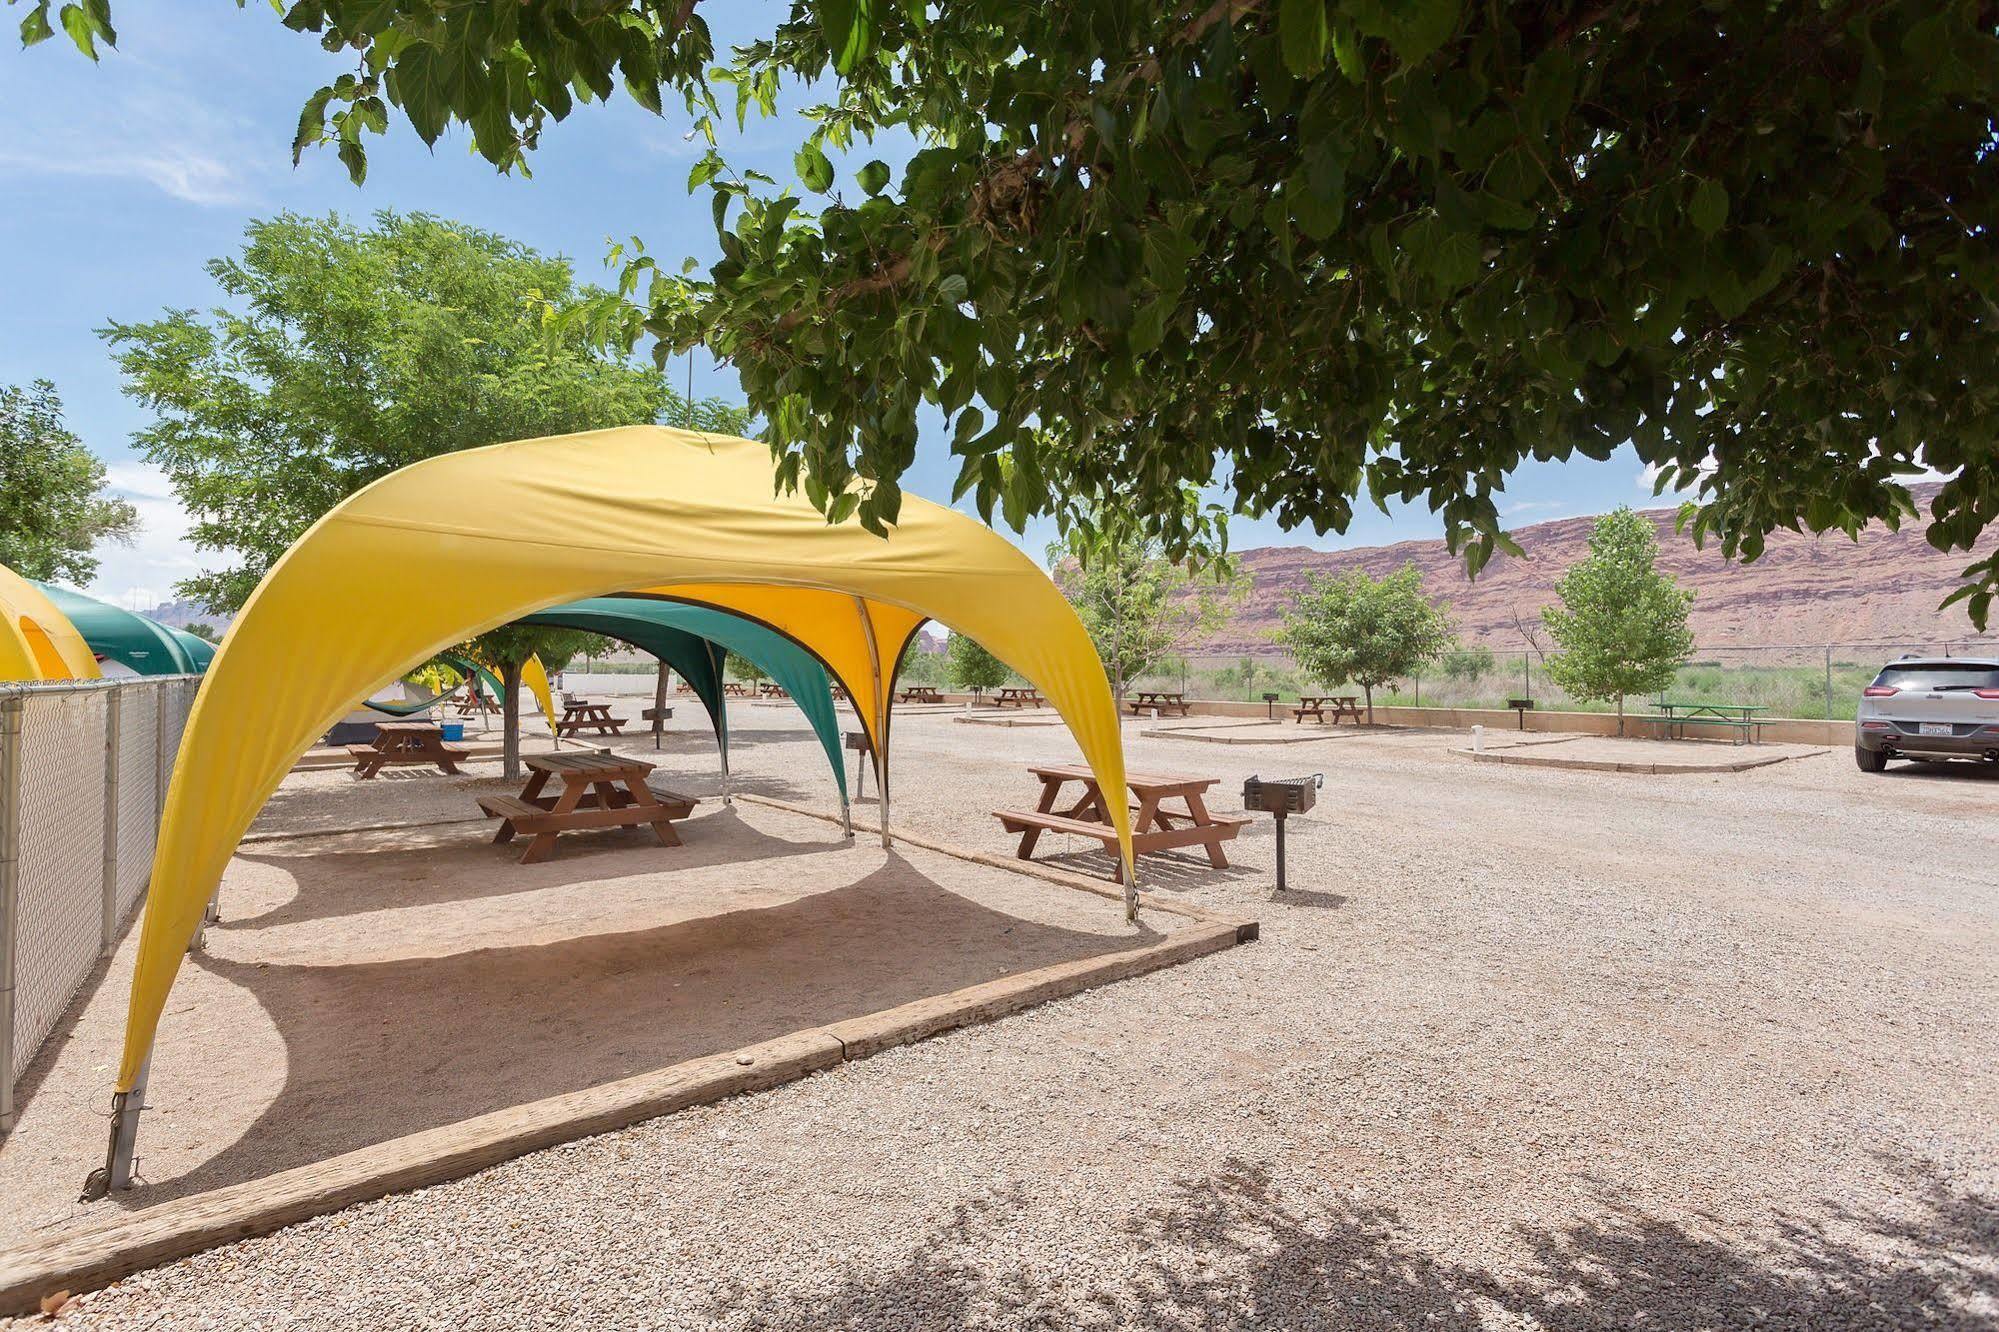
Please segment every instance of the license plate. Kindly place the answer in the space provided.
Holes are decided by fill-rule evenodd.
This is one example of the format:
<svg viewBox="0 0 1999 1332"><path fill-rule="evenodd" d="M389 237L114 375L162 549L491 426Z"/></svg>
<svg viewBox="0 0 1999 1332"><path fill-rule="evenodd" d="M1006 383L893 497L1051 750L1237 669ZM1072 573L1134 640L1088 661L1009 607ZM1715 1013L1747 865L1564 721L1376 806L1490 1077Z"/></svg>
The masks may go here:
<svg viewBox="0 0 1999 1332"><path fill-rule="evenodd" d="M1948 723L1919 723L1919 735L1926 737L1950 737L1953 733L1953 725Z"/></svg>

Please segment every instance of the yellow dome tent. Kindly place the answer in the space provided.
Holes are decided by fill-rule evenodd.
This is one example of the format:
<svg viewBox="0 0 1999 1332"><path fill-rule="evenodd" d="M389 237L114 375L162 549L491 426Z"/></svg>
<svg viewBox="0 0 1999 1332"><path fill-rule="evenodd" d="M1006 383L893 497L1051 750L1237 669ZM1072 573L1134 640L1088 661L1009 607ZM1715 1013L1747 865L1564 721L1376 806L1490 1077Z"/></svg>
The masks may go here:
<svg viewBox="0 0 1999 1332"><path fill-rule="evenodd" d="M301 753L352 705L439 652L505 623L569 600L633 592L717 607L763 622L811 651L846 689L873 744L886 843L891 686L900 656L926 617L971 636L1040 690L1064 720L1104 791L1126 789L1117 710L1098 656L1083 626L1049 577L1013 545L965 514L910 496L886 539L849 522L831 525L800 493L776 494L767 445L646 425L503 444L430 458L381 479L326 513L274 566L240 614L206 676L186 728L159 832L117 1077L112 1154L104 1184L121 1188L135 1130L140 1086L164 1005L189 943L243 833ZM1129 816L1124 800L1110 800L1130 914L1135 912Z"/></svg>
<svg viewBox="0 0 1999 1332"><path fill-rule="evenodd" d="M40 589L5 566L0 564L0 682L35 682L72 679L92 680L101 678L101 671L91 650L69 620Z"/></svg>

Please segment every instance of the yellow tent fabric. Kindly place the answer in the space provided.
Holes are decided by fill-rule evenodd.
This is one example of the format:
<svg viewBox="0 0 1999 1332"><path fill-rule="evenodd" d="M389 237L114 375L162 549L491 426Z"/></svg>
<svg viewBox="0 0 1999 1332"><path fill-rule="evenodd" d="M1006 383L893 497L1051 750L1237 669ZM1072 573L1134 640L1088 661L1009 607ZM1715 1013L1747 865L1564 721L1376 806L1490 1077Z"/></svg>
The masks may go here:
<svg viewBox="0 0 1999 1332"><path fill-rule="evenodd" d="M100 666L82 636L41 590L4 565L0 565L0 682L32 682L74 679L90 680L101 678Z"/></svg>
<svg viewBox="0 0 1999 1332"><path fill-rule="evenodd" d="M244 608L207 674L182 742L161 825L133 983L117 1090L129 1091L138 1080L185 949L243 832L299 755L352 704L447 647L539 609L582 598L651 589L762 618L813 652L862 700L870 733L885 738L894 659L924 617L973 637L1039 689L1063 718L1104 790L1126 789L1117 713L1102 666L1085 630L1050 578L1014 546L966 515L910 496L886 540L851 524L829 525L801 494L775 495L769 449L758 442L646 426L524 441L439 456L383 478L327 513L279 561ZM1127 883L1132 881L1128 808L1116 798L1110 804ZM422 581L398 576L413 566L427 570ZM328 611L366 607L349 618Z"/></svg>
<svg viewBox="0 0 1999 1332"><path fill-rule="evenodd" d="M531 655L523 665L522 682L528 689L540 708L552 730L561 716L554 710L549 679L543 663L538 655Z"/></svg>

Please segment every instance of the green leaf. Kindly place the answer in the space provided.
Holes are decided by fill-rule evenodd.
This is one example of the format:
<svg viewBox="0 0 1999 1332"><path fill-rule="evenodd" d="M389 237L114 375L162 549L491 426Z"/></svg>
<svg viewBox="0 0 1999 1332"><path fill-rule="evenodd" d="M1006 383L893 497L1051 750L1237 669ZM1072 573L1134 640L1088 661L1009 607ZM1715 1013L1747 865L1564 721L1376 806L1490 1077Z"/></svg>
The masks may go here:
<svg viewBox="0 0 1999 1332"><path fill-rule="evenodd" d="M1718 232L1726 221L1730 202L1726 188L1713 178L1702 178L1695 188L1689 206L1689 215L1695 227L1705 235L1711 236Z"/></svg>
<svg viewBox="0 0 1999 1332"><path fill-rule="evenodd" d="M795 166L801 183L809 190L819 193L827 192L833 183L834 171L832 164L816 141L810 141L795 155Z"/></svg>
<svg viewBox="0 0 1999 1332"><path fill-rule="evenodd" d="M1129 336L1131 349L1134 354L1143 355L1155 349L1162 341L1168 307L1164 301L1152 300L1140 307L1133 319Z"/></svg>
<svg viewBox="0 0 1999 1332"><path fill-rule="evenodd" d="M95 46L96 26L80 4L64 4L59 13L59 20L77 49L94 61L99 59Z"/></svg>
<svg viewBox="0 0 1999 1332"><path fill-rule="evenodd" d="M956 305L966 300L969 293L967 280L961 273L950 273L939 279L936 288L938 296L947 304Z"/></svg>
<svg viewBox="0 0 1999 1332"><path fill-rule="evenodd" d="M1286 68L1297 78L1310 78L1317 75L1324 67L1331 36L1325 0L1282 0L1278 18L1279 37Z"/></svg>
<svg viewBox="0 0 1999 1332"><path fill-rule="evenodd" d="M886 163L879 160L871 160L862 167L857 174L857 179L862 188L871 196L880 194L887 186L891 178L891 170Z"/></svg>
<svg viewBox="0 0 1999 1332"><path fill-rule="evenodd" d="M875 35L874 0L819 0L818 9L820 23L836 72L842 75L849 74L872 49Z"/></svg>
<svg viewBox="0 0 1999 1332"><path fill-rule="evenodd" d="M19 28L22 47L30 47L48 39L54 35L54 30L48 19L50 0L39 0L22 19Z"/></svg>

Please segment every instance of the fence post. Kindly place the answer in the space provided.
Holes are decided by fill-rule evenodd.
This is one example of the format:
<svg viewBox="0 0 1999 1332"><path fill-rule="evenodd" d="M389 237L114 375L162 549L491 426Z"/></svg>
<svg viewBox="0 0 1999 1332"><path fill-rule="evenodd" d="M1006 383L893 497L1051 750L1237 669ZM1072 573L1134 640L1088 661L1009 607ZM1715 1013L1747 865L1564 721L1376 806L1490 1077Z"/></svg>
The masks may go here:
<svg viewBox="0 0 1999 1332"><path fill-rule="evenodd" d="M19 909L20 801L24 695L16 693L0 698L0 1136L12 1129L15 1118L14 1089L15 998Z"/></svg>
<svg viewBox="0 0 1999 1332"><path fill-rule="evenodd" d="M107 690L105 761L105 810L103 824L101 953L108 956L113 949L118 927L118 907L121 777L122 687L114 686Z"/></svg>

